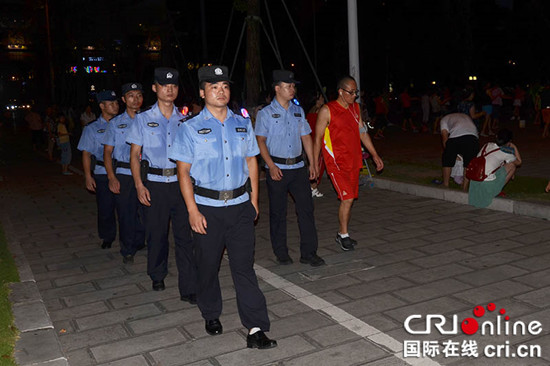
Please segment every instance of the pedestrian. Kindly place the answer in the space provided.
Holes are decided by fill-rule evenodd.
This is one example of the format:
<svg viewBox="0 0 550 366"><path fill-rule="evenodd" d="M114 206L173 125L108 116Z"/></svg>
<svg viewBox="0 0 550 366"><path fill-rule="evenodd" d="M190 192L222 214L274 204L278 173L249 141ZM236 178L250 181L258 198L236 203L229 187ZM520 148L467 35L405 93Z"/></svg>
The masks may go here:
<svg viewBox="0 0 550 366"><path fill-rule="evenodd" d="M479 208L484 208L490 205L494 197L503 193L502 189L512 178L516 172L516 168L520 166L522 162L518 147L512 142L513 136L512 130L504 129L500 129L496 135L496 142L489 142L483 146L478 156L484 153L485 159L485 165L484 170L487 177L482 181L477 181L471 180L469 188L469 197L468 195L469 204Z"/></svg>
<svg viewBox="0 0 550 366"><path fill-rule="evenodd" d="M316 126L316 135L314 147L314 161L318 161L321 150L326 164L327 171L340 200L340 204L338 212L339 230L335 239L344 251L353 250L357 242L350 237L348 230L353 202L358 196L360 171L363 165L361 142L372 156L377 171L381 171L384 165L376 150L368 133L367 127L361 118L359 106L355 101L358 94L357 84L354 78L348 75L339 80L337 86L338 98L322 107L319 113Z"/></svg>
<svg viewBox="0 0 550 366"><path fill-rule="evenodd" d="M91 105L86 105L85 109L81 115L80 114L80 119L81 127L82 129L91 122L95 121L96 119L96 115L92 112L92 108Z"/></svg>
<svg viewBox="0 0 550 366"><path fill-rule="evenodd" d="M72 159L72 152L70 138L71 133L68 131L67 124L67 120L65 115L61 114L56 117L57 127L57 143L61 151L60 161L62 168L62 175L74 175L68 169Z"/></svg>
<svg viewBox="0 0 550 366"><path fill-rule="evenodd" d="M196 247L199 283L197 296L198 306L205 321L205 331L211 335L223 334L223 327L219 319L222 311L222 300L219 279L219 270L223 252L227 250L230 268L236 292L237 308L242 324L248 331L246 347L264 349L277 347L277 342L268 338L265 334L270 328L265 298L259 287L254 268L254 249L255 243L254 222L258 215L258 166L256 157L259 151L250 120L237 115L228 108L230 97L230 83L227 66L205 66L198 69L199 93L206 107L195 117L185 122L177 132L170 158L176 160L181 191L189 211L189 222L194 233L193 237Z"/></svg>
<svg viewBox="0 0 550 366"><path fill-rule="evenodd" d="M193 242L188 221L188 211L179 189L176 172L176 164L168 158L168 153L172 149L173 141L179 126L183 123L184 117L173 104L178 95L179 74L177 70L165 67L159 67L154 70L154 82L152 89L158 101L149 109L137 114L125 141L131 145L130 158L131 170L138 197L143 207L147 246L147 273L151 278L153 291L162 291L166 288L164 280L168 273L169 244L168 239L170 224L172 228L175 245L175 256L178 273L178 285L181 300L196 305L196 280L197 271L194 256Z"/></svg>
<svg viewBox="0 0 550 366"><path fill-rule="evenodd" d="M108 125L110 120L118 114L119 108L116 93L111 90L105 90L98 93L96 97L101 110L101 114L97 120L88 124L83 131L77 149L82 151L82 162L85 179L85 187L90 191L95 193L97 205L98 231L99 236L103 241L101 245L102 249L109 249L116 237L115 197L109 188L109 184L103 158L103 143Z"/></svg>
<svg viewBox="0 0 550 366"><path fill-rule="evenodd" d="M311 129L306 119L304 110L299 106L291 102L295 96L297 82L294 78L294 73L287 70L275 70L272 72L273 80L274 98L270 104L259 111L256 119L255 130L259 148L266 167L266 181L269 199L270 235L272 247L278 263L284 265L292 264L294 260L288 255L287 238L287 208L288 192L294 197L300 235L300 262L314 266L319 266L325 264L324 260L317 255L318 244L317 231L315 224L313 200L309 181L317 177L317 160L313 160L313 147L311 135ZM308 169L303 160L302 150L304 150L310 163Z"/></svg>
<svg viewBox="0 0 550 366"><path fill-rule="evenodd" d="M455 165L458 153L462 156L463 162L463 166L467 167L472 158L476 156L479 150L478 131L472 119L469 115L462 113L450 113L441 119L441 141L444 150L442 156L442 167L443 185L448 188L452 167ZM465 191L468 189L468 180L465 176L462 184Z"/></svg>
<svg viewBox="0 0 550 366"><path fill-rule="evenodd" d="M41 118L39 114L33 110L33 106L28 111L25 116L25 120L27 123L31 132L31 142L33 150L36 151L41 147L42 143L43 130L44 126Z"/></svg>
<svg viewBox="0 0 550 366"><path fill-rule="evenodd" d="M125 112L113 118L108 125L105 135L103 156L110 190L115 196L116 208L119 224L119 233L120 251L125 265L133 263L136 252L144 247L145 233L140 213L141 209L130 167L130 146L126 142L126 138L138 112L143 102L143 90L142 85L136 82L122 84L122 100L126 107Z"/></svg>

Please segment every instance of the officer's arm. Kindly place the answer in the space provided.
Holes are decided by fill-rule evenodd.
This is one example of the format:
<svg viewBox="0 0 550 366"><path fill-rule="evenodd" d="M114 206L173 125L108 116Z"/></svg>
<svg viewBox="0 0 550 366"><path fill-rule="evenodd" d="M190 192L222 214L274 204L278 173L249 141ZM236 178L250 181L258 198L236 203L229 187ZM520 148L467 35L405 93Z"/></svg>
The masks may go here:
<svg viewBox="0 0 550 366"><path fill-rule="evenodd" d="M307 156L310 165L309 168L310 174L309 179L312 180L316 178L317 176L317 164L314 163L313 156L313 141L310 133L309 135L305 135L301 136L302 144Z"/></svg>
<svg viewBox="0 0 550 366"><path fill-rule="evenodd" d="M251 202L256 210L256 218L258 217L259 211L259 192L258 194L259 186L259 173L258 164L257 160L255 156L251 157L246 157L246 160L249 172L249 175L251 183L251 189L250 196Z"/></svg>
<svg viewBox="0 0 550 366"><path fill-rule="evenodd" d="M95 192L96 185L95 180L92 175L91 168L91 154L87 151L84 150L82 153L82 161L85 179L85 184L87 189L93 192Z"/></svg>
<svg viewBox="0 0 550 366"><path fill-rule="evenodd" d="M142 204L146 206L150 206L150 194L148 190L145 186L141 178L140 171L140 162L141 146L131 143L130 160L130 166L132 175L135 185L137 193L138 199Z"/></svg>
<svg viewBox="0 0 550 366"><path fill-rule="evenodd" d="M205 217L200 213L194 197L193 184L190 175L191 164L177 160L177 172L178 180L181 192L186 204L189 215L189 222L192 230L197 233L202 234L206 234L207 222Z"/></svg>
<svg viewBox="0 0 550 366"><path fill-rule="evenodd" d="M267 165L269 169L269 173L272 179L277 181L281 179L283 175L280 169L276 166L271 157L266 143L267 137L265 136L256 135L256 137L260 151L261 156Z"/></svg>
<svg viewBox="0 0 550 366"><path fill-rule="evenodd" d="M112 154L114 150L114 146L108 145L104 145L103 158L104 163L107 174L109 188L113 193L118 194L120 193L120 183L116 177L115 172L113 165Z"/></svg>
<svg viewBox="0 0 550 366"><path fill-rule="evenodd" d="M315 139L313 145L313 160L312 160L315 164L319 165L320 154L321 154L322 140L325 134L325 130L328 126L330 121L330 109L325 105L321 107L318 113L315 129ZM319 169L318 165L317 172Z"/></svg>

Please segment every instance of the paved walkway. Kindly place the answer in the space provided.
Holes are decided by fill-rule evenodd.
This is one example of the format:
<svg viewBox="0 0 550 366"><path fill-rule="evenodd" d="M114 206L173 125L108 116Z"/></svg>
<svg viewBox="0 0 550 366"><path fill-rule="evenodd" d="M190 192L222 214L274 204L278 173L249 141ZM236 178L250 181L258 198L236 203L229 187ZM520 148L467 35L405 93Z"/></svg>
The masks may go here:
<svg viewBox="0 0 550 366"><path fill-rule="evenodd" d="M145 270L146 252L139 252L134 265L123 265L116 244L109 250L100 250L95 228L95 198L85 191L81 176L60 176L60 167L43 159L13 155L0 168L0 218L21 273L22 283L13 285L12 300L17 326L22 332L15 349L19 365L227 365L448 365L548 365L550 360L550 226L546 220L487 209L479 209L448 201L376 188L363 188L353 210L351 231L359 243L355 252L342 252L335 243L337 199L324 182L325 197L315 201L320 253L326 260L327 266L315 269L298 263L288 266L277 266L270 248L265 185L261 185L261 217L257 227L256 263L261 286L267 298L272 327L269 336L278 340L279 348L265 351L245 349L246 335L239 321L227 259L223 260L220 274L224 299L223 336L209 337L197 308L179 300L175 265L171 260L166 292L152 292ZM532 335L462 335L460 324L478 305L486 307L490 302L505 310L511 322L542 322L542 332ZM458 315L458 334L442 335L433 328L430 335L407 335L403 322L412 314L431 314ZM519 346L531 345L540 346L543 355L533 358L482 357L483 347L499 344L516 355ZM440 354L432 358L403 357L403 340L438 342ZM455 356L443 357L443 341L460 342L466 339L477 341L479 357ZM288 234L292 257L298 262L298 232L292 206L289 202ZM496 314L488 311L486 316L478 319L496 322ZM413 321L412 329L424 329L424 322ZM467 350L459 343L449 343L458 345L458 354ZM408 353L415 350L409 343Z"/></svg>

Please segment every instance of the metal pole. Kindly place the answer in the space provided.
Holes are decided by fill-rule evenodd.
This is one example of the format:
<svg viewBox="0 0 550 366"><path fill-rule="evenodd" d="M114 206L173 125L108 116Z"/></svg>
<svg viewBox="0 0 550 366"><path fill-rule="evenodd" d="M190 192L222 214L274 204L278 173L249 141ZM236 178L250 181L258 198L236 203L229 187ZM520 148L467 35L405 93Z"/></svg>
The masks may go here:
<svg viewBox="0 0 550 366"><path fill-rule="evenodd" d="M47 38L48 58L49 62L50 80L50 84L51 102L53 103L55 100L55 76L53 58L52 44L50 26L49 7L48 0L46 0L45 3L46 28L47 32Z"/></svg>
<svg viewBox="0 0 550 366"><path fill-rule="evenodd" d="M354 77L356 81L358 89L360 89L360 79L359 56L358 31L357 18L357 0L347 0L348 10L348 28L349 50L349 72L350 76Z"/></svg>

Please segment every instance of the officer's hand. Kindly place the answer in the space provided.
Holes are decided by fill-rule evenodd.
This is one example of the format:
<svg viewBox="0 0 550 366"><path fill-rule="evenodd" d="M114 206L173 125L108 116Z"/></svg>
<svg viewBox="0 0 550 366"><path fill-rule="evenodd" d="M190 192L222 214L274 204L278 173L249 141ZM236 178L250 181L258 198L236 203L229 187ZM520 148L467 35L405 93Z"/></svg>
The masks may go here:
<svg viewBox="0 0 550 366"><path fill-rule="evenodd" d="M144 186L139 187L141 188L137 188L137 192L138 200L144 205L150 207L151 205L150 200L151 202L150 193L146 187Z"/></svg>
<svg viewBox="0 0 550 366"><path fill-rule="evenodd" d="M189 214L189 222L192 230L197 233L200 234L206 234L207 222L205 217L198 210Z"/></svg>
<svg viewBox="0 0 550 366"><path fill-rule="evenodd" d="M108 185L111 192L115 194L120 194L120 183L118 179L116 178L115 178L111 180L110 179Z"/></svg>
<svg viewBox="0 0 550 366"><path fill-rule="evenodd" d="M96 183L94 178L92 177L87 177L85 180L86 189L87 189L92 192L95 192L96 190Z"/></svg>
<svg viewBox="0 0 550 366"><path fill-rule="evenodd" d="M259 215L259 210L258 203L256 202L251 202L256 212L256 215L254 221L256 221L258 219Z"/></svg>
<svg viewBox="0 0 550 366"><path fill-rule="evenodd" d="M316 168L313 164L309 166L309 180L316 180L318 175L318 173Z"/></svg>
<svg viewBox="0 0 550 366"><path fill-rule="evenodd" d="M375 156L374 155L373 160L376 166L376 171L380 171L384 168L384 164L382 160L379 156Z"/></svg>
<svg viewBox="0 0 550 366"><path fill-rule="evenodd" d="M272 180L276 181L280 181L282 179L283 175L281 169L275 165L274 166L274 167L269 169L270 177L271 175Z"/></svg>

